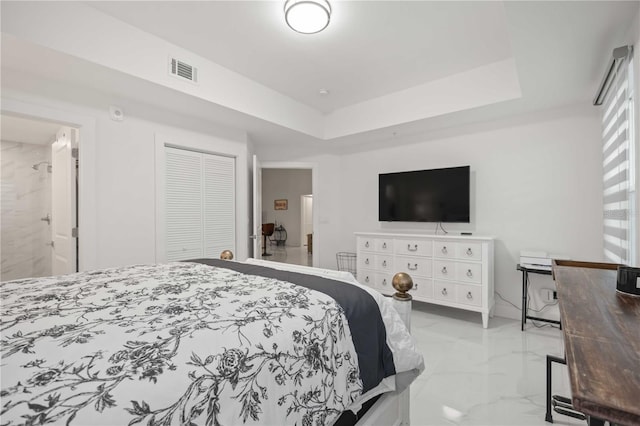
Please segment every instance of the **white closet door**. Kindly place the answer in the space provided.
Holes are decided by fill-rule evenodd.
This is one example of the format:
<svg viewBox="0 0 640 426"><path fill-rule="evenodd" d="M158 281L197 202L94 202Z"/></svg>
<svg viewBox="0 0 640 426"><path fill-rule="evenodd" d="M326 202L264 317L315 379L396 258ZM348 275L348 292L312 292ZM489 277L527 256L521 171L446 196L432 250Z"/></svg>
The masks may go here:
<svg viewBox="0 0 640 426"><path fill-rule="evenodd" d="M222 250L231 250L235 252L235 242L236 238L235 227L235 160L232 158L206 154L202 154L203 164L203 197L204 219L203 225L204 245L204 257L218 258Z"/></svg>
<svg viewBox="0 0 640 426"><path fill-rule="evenodd" d="M176 261L203 257L203 235L202 230L203 218L202 193L203 189L202 178L202 154L194 152L166 147L166 194L166 247L167 261Z"/></svg>

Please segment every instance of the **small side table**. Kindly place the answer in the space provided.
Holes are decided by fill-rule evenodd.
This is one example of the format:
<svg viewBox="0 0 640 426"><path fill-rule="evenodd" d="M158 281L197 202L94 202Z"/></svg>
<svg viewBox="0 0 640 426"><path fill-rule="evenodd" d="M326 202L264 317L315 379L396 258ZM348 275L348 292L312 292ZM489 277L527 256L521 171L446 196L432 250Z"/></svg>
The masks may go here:
<svg viewBox="0 0 640 426"><path fill-rule="evenodd" d="M552 271L548 270L535 269L524 267L519 264L517 266L517 270L522 272L522 310L521 327L521 331L524 331L524 327L527 319L556 324L560 326L562 330L562 326L560 321L536 317L528 315L528 287L529 279L528 274L530 273L542 275L552 275Z"/></svg>

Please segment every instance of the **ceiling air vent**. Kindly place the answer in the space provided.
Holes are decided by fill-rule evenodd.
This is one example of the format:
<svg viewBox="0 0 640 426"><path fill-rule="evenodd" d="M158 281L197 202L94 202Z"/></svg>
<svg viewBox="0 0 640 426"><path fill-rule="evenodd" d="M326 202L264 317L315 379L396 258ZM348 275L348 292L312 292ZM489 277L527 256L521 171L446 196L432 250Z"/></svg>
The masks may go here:
<svg viewBox="0 0 640 426"><path fill-rule="evenodd" d="M197 69L191 65L171 57L170 68L170 74L177 77L193 82L197 82Z"/></svg>

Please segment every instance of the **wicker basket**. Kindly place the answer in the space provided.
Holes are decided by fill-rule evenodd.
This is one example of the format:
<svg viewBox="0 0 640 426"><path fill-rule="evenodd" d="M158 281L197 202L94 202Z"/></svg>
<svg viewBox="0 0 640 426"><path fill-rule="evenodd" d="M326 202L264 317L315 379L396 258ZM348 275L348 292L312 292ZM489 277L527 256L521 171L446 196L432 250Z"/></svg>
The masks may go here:
<svg viewBox="0 0 640 426"><path fill-rule="evenodd" d="M351 273L356 278L356 253L346 252L338 252L336 255L337 262L337 266L339 271L346 271Z"/></svg>

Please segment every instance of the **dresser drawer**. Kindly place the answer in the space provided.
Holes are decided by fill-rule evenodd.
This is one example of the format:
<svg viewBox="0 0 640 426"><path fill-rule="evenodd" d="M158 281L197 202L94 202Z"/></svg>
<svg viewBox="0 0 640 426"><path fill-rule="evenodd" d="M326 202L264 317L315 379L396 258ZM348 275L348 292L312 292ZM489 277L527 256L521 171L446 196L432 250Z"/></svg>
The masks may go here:
<svg viewBox="0 0 640 426"><path fill-rule="evenodd" d="M449 279L453 280L456 279L456 262L450 261L434 260L433 277L437 279Z"/></svg>
<svg viewBox="0 0 640 426"><path fill-rule="evenodd" d="M393 258L390 254L389 256L383 255L375 255L375 265L374 269L378 271L387 271L387 269L390 273L393 269Z"/></svg>
<svg viewBox="0 0 640 426"><path fill-rule="evenodd" d="M414 284L414 286L411 292L415 297L429 298L429 299L433 298L433 281L429 279L419 277L415 278L412 277Z"/></svg>
<svg viewBox="0 0 640 426"><path fill-rule="evenodd" d="M458 303L475 306L482 306L482 302L481 287L479 286L468 285L458 284L456 288L456 299Z"/></svg>
<svg viewBox="0 0 640 426"><path fill-rule="evenodd" d="M371 253L363 253L357 258L358 267L365 269L371 269L377 271L386 271L384 270L393 271L393 257L391 256L380 255Z"/></svg>
<svg viewBox="0 0 640 426"><path fill-rule="evenodd" d="M427 258L396 256L395 261L394 270L397 272L405 272L412 276L432 277L432 259Z"/></svg>
<svg viewBox="0 0 640 426"><path fill-rule="evenodd" d="M393 254L393 239L375 239L374 245L375 249L376 252Z"/></svg>
<svg viewBox="0 0 640 426"><path fill-rule="evenodd" d="M456 243L451 241L434 241L433 256L440 258L454 258L456 255Z"/></svg>
<svg viewBox="0 0 640 426"><path fill-rule="evenodd" d="M374 251L375 249L375 241L377 241L373 238L359 237L357 239L357 245L358 251Z"/></svg>
<svg viewBox="0 0 640 426"><path fill-rule="evenodd" d="M394 242L395 249L395 253L401 255L421 256L425 256L429 257L432 256L432 240L410 239L395 239Z"/></svg>
<svg viewBox="0 0 640 426"><path fill-rule="evenodd" d="M435 281L433 287L433 295L434 299L443 300L451 302L456 302L456 284L452 283L443 282Z"/></svg>
<svg viewBox="0 0 640 426"><path fill-rule="evenodd" d="M364 252L359 255L358 254L357 260L358 266L359 268L368 269L375 269L376 261L376 255L372 253L364 253Z"/></svg>
<svg viewBox="0 0 640 426"><path fill-rule="evenodd" d="M371 287L375 287L376 285L376 274L374 271L370 270L362 270L362 269L358 271L358 280L361 284L366 285Z"/></svg>
<svg viewBox="0 0 640 426"><path fill-rule="evenodd" d="M392 285L392 277L390 274L376 273L376 283L375 287L381 292L387 294L391 294L395 292L395 291Z"/></svg>
<svg viewBox="0 0 640 426"><path fill-rule="evenodd" d="M482 254L481 243L470 242L468 243L456 243L456 249L457 251L456 256L458 259L481 260L482 258Z"/></svg>
<svg viewBox="0 0 640 426"><path fill-rule="evenodd" d="M465 282L482 283L482 265L478 263L465 263L461 262L456 264L456 279L459 281Z"/></svg>

